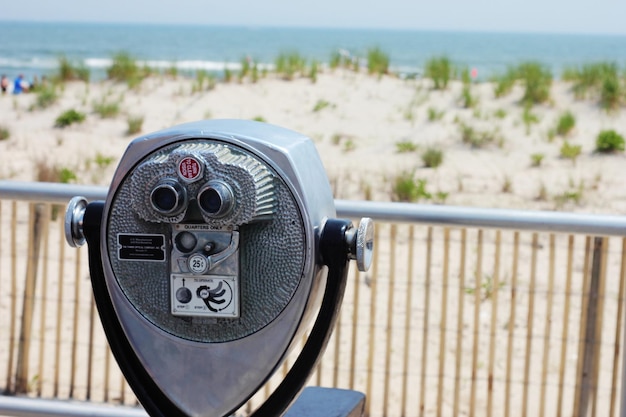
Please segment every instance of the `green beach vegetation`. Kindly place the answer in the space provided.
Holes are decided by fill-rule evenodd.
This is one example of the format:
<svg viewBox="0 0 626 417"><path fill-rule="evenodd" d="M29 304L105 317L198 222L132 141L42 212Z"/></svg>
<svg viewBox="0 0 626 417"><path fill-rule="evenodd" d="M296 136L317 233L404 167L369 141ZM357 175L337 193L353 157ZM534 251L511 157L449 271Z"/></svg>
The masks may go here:
<svg viewBox="0 0 626 417"><path fill-rule="evenodd" d="M472 83L469 68L465 67L460 70L463 87L461 94L460 100L462 107L467 108L471 108L475 107L478 103L478 99L472 94L471 89L471 85Z"/></svg>
<svg viewBox="0 0 626 417"><path fill-rule="evenodd" d="M392 179L392 184L391 197L393 201L406 202L415 202L423 199L428 200L432 198L432 194L426 190L427 183L427 179L414 179L414 172L408 171L403 171Z"/></svg>
<svg viewBox="0 0 626 417"><path fill-rule="evenodd" d="M602 153L613 153L620 152L624 151L625 147L625 141L623 136L619 134L614 130L602 130L598 135L596 139L596 144L595 151Z"/></svg>
<svg viewBox="0 0 626 417"><path fill-rule="evenodd" d="M195 74L195 79L192 85L192 94L211 90L216 87L216 79L214 75L210 73L205 70L198 70Z"/></svg>
<svg viewBox="0 0 626 417"><path fill-rule="evenodd" d="M453 77L454 73L452 64L449 58L445 56L440 56L428 60L425 65L425 76L431 79L434 83L433 88L436 90L444 90L446 89L451 78Z"/></svg>
<svg viewBox="0 0 626 417"><path fill-rule="evenodd" d="M429 107L427 110L427 117L429 121L434 121L441 120L445 114L444 110L439 110L433 107Z"/></svg>
<svg viewBox="0 0 626 417"><path fill-rule="evenodd" d="M93 103L93 111L97 114L102 118L114 118L119 114L120 110L119 101L112 101L102 98L102 99Z"/></svg>
<svg viewBox="0 0 626 417"><path fill-rule="evenodd" d="M133 135L141 132L144 120L144 116L130 116L130 114L127 118L127 132L126 130L127 135Z"/></svg>
<svg viewBox="0 0 626 417"><path fill-rule="evenodd" d="M1 126L0 127L0 141L3 141L9 139L11 134L10 133L10 129L7 127L3 125Z"/></svg>
<svg viewBox="0 0 626 417"><path fill-rule="evenodd" d="M309 68L307 76L312 82L312 83L316 83L317 81L318 72L320 71L320 64L317 60L313 60L310 65Z"/></svg>
<svg viewBox="0 0 626 417"><path fill-rule="evenodd" d="M610 78L616 78L618 74L618 68L616 64L612 62L597 62L584 64L579 67L573 67L567 68L563 71L562 80L572 82L572 89L577 99L582 99L589 98L590 94L593 97L599 94L605 79Z"/></svg>
<svg viewBox="0 0 626 417"><path fill-rule="evenodd" d="M550 69L541 63L532 61L520 64L517 69L518 74L525 88L525 91L521 102L526 106L543 103L549 100L550 96L550 91L552 80L552 75Z"/></svg>
<svg viewBox="0 0 626 417"><path fill-rule="evenodd" d="M333 104L328 101L323 99L319 99L314 106L312 110L314 112L318 112L326 108L331 107L336 107Z"/></svg>
<svg viewBox="0 0 626 417"><path fill-rule="evenodd" d="M85 120L86 116L85 114L78 111L74 109L70 109L65 111L58 116L55 121L55 127L62 128L69 126L75 123L81 123Z"/></svg>
<svg viewBox="0 0 626 417"><path fill-rule="evenodd" d="M51 106L57 102L59 97L56 86L52 84L50 84L37 89L36 94L36 99L34 104L31 109L45 109Z"/></svg>
<svg viewBox="0 0 626 417"><path fill-rule="evenodd" d="M569 111L567 111L561 115L558 120L556 128L556 134L562 136L566 136L572 131L575 126L576 122L575 116Z"/></svg>
<svg viewBox="0 0 626 417"><path fill-rule="evenodd" d="M83 62L76 64L72 62L65 56L61 55L58 59L58 68L57 73L54 78L54 82L63 82L79 80L85 82L89 82L90 78L90 71Z"/></svg>
<svg viewBox="0 0 626 417"><path fill-rule="evenodd" d="M582 151L582 145L575 145L571 144L567 141L564 141L560 149L560 156L565 159L570 159L575 166L575 164L577 159L580 155Z"/></svg>
<svg viewBox="0 0 626 417"><path fill-rule="evenodd" d="M103 169L109 166L113 163L114 159L114 158L109 156L105 156L99 152L97 152L95 158L94 156L94 161L99 168Z"/></svg>
<svg viewBox="0 0 626 417"><path fill-rule="evenodd" d="M126 51L121 51L114 54L112 58L112 65L106 69L108 79L118 82L126 83L131 88L135 88L152 72L148 67L140 67L137 62L136 58Z"/></svg>
<svg viewBox="0 0 626 417"><path fill-rule="evenodd" d="M532 112L531 107L527 105L526 107L525 105L522 115L522 121L525 126L526 135L529 135L531 131L531 125L539 123L539 118L536 114Z"/></svg>
<svg viewBox="0 0 626 417"><path fill-rule="evenodd" d="M408 140L403 140L395 143L396 151L398 153L406 153L415 152L417 149L417 145L414 143Z"/></svg>
<svg viewBox="0 0 626 417"><path fill-rule="evenodd" d="M329 67L334 70L338 68L349 69L353 68L353 59L348 55L344 53L340 50L335 50L337 51L333 51L329 60Z"/></svg>
<svg viewBox="0 0 626 417"><path fill-rule="evenodd" d="M531 155L531 166L533 167L537 167L541 166L541 164L545 156L543 153L534 153L532 154Z"/></svg>
<svg viewBox="0 0 626 417"><path fill-rule="evenodd" d="M370 75L374 74L380 76L390 73L389 72L390 56L379 47L374 47L367 50L367 64L368 72Z"/></svg>
<svg viewBox="0 0 626 417"><path fill-rule="evenodd" d="M503 74L496 76L491 80L494 82L494 94L497 98L505 96L509 94L516 83L519 82L524 88L524 93L520 103L525 106L530 106L543 103L549 100L552 80L552 74L549 68L541 63L534 61L528 61L515 66L511 67Z"/></svg>
<svg viewBox="0 0 626 417"><path fill-rule="evenodd" d="M514 69L510 69L503 74L497 75L492 78L492 82L494 83L494 94L496 98L500 98L508 95L511 91L517 79L516 74Z"/></svg>
<svg viewBox="0 0 626 417"><path fill-rule="evenodd" d="M297 76L303 75L305 73L306 65L306 59L296 51L289 52L280 53L275 60L275 71L281 78L288 81L292 80Z"/></svg>
<svg viewBox="0 0 626 417"><path fill-rule="evenodd" d="M423 163L425 167L430 168L436 168L440 166L443 162L443 151L437 148L429 147L421 154L421 158Z"/></svg>
<svg viewBox="0 0 626 417"><path fill-rule="evenodd" d="M36 172L35 177L36 181L42 182L65 183L69 183L77 180L76 172L70 168L64 166L60 166L52 163L48 160L43 158L36 163Z"/></svg>

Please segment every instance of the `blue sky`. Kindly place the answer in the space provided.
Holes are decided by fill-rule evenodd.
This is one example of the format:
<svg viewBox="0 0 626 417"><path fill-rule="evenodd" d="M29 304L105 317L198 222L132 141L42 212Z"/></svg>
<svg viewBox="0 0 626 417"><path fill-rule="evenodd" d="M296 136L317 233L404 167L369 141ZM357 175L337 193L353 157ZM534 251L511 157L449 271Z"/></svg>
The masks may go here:
<svg viewBox="0 0 626 417"><path fill-rule="evenodd" d="M0 0L0 20L13 20L103 22L129 22L211 24L257 26L294 26L382 28L438 30L573 33L626 34L626 0L429 0L379 0L375 2L364 0L268 0L264 1L224 0L219 1L209 0L27 0L16 1Z"/></svg>

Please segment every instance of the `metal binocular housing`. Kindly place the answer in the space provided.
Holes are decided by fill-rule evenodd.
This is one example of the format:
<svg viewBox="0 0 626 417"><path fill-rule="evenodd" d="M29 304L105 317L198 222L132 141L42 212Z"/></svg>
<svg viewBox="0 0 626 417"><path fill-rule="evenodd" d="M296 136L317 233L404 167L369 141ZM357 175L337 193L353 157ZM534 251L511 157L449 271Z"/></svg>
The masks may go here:
<svg viewBox="0 0 626 417"><path fill-rule="evenodd" d="M341 303L349 259L356 259L360 269L365 270L371 261L374 228L368 218L355 227L348 220L337 220L329 183L312 141L300 134L268 124L248 121L217 120L189 123L140 137L130 144L115 173L105 202L89 202L78 196L71 201L66 214L66 236L72 247L88 242L92 283L101 320L114 354L137 397L151 415L229 416L259 389L280 366L296 343L308 338L289 374L255 415L280 415L298 393L325 347Z"/></svg>

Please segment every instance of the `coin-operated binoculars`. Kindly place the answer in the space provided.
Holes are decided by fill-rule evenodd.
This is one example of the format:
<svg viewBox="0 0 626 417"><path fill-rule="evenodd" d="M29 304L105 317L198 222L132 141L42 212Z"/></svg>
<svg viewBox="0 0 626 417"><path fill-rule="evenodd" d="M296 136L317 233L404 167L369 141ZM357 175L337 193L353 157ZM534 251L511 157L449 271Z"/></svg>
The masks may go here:
<svg viewBox="0 0 626 417"><path fill-rule="evenodd" d="M278 127L250 121L218 120L189 123L141 137L131 142L115 173L106 201L89 202L77 196L69 204L65 219L66 237L73 247L88 243L91 280L100 318L115 358L140 402L151 416L228 416L240 407L268 380L297 342L308 336L290 371L267 400L254 412L255 416L280 416L301 390L324 349L337 316L345 287L349 259L356 259L360 270L369 268L373 244L372 220L364 218L356 228L349 221L337 219L328 180L312 142L300 134Z"/></svg>

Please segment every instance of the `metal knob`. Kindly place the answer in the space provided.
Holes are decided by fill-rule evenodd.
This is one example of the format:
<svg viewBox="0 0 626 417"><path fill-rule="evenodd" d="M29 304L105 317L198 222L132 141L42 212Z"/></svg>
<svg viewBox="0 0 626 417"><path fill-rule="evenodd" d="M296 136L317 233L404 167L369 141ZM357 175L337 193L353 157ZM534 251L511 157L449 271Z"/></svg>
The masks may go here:
<svg viewBox="0 0 626 417"><path fill-rule="evenodd" d="M362 218L357 229L352 228L352 229L346 232L346 238L349 250L349 258L356 260L358 270L363 272L368 271L371 265L373 256L374 236L374 224L372 218Z"/></svg>
<svg viewBox="0 0 626 417"><path fill-rule="evenodd" d="M83 230L83 219L87 204L87 199L81 196L71 198L66 210L64 225L65 235L66 240L69 245L76 248L84 245L86 241Z"/></svg>

